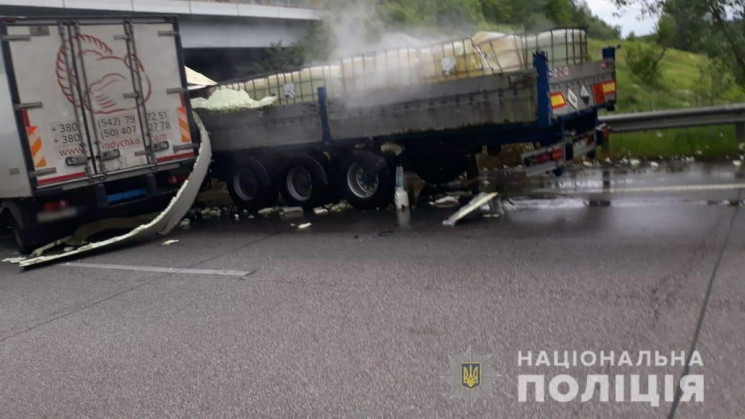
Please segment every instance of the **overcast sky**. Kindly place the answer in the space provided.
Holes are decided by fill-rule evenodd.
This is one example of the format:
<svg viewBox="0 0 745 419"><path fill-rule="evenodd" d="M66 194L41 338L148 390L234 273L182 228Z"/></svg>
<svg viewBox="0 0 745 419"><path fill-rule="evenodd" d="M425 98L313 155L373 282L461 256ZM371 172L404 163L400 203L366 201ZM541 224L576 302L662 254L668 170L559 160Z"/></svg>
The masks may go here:
<svg viewBox="0 0 745 419"><path fill-rule="evenodd" d="M610 0L586 0L593 13L605 21L612 25L617 25L621 26L623 36L625 37L628 33L632 31L637 35L644 35L653 32L656 21L656 18L652 18L640 19L640 12L638 8L630 8L625 10L619 18L613 15L618 11Z"/></svg>

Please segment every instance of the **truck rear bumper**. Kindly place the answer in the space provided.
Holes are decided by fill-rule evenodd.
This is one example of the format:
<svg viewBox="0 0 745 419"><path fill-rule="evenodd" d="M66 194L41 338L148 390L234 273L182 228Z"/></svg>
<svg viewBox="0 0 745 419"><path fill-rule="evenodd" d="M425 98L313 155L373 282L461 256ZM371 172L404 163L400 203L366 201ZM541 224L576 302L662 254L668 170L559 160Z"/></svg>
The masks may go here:
<svg viewBox="0 0 745 419"><path fill-rule="evenodd" d="M607 141L609 133L609 127L605 124L600 124L592 130L566 138L564 141L548 146L529 151L521 155L523 167L527 176L537 176L563 167L567 161L577 161L595 152L598 146L602 146Z"/></svg>

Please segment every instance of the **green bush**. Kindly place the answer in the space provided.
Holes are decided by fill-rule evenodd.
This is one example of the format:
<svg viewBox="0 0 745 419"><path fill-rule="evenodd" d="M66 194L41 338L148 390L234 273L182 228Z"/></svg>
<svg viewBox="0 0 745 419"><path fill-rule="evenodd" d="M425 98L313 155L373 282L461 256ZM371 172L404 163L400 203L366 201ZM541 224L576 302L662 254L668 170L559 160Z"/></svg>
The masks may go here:
<svg viewBox="0 0 745 419"><path fill-rule="evenodd" d="M625 51L625 60L634 77L643 83L650 86L660 86L661 73L659 65L664 51L661 47L651 44L636 42L628 45Z"/></svg>

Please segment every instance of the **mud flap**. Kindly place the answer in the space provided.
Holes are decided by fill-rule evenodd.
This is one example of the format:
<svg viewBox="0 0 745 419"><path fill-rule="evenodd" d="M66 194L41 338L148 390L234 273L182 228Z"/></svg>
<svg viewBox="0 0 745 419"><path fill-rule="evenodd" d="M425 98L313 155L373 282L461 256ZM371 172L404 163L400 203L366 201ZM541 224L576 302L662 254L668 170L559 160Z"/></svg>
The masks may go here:
<svg viewBox="0 0 745 419"><path fill-rule="evenodd" d="M186 214L194 202L209 168L212 152L208 134L200 119L194 114L194 119L199 129L201 136L201 143L198 156L191 174L181 187L164 211L148 223L140 225L128 233L102 241L88 244L66 252L52 255L32 257L19 262L19 267L26 268L61 260L73 256L79 255L87 252L138 240L149 238L158 235L166 235L175 227Z"/></svg>

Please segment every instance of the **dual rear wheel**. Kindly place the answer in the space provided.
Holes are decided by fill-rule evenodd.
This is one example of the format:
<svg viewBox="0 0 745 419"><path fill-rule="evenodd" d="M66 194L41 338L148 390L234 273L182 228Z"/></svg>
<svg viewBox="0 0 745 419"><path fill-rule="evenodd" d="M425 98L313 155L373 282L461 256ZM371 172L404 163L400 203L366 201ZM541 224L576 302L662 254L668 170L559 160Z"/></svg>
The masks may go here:
<svg viewBox="0 0 745 419"><path fill-rule="evenodd" d="M305 155L301 155L291 158L277 176L271 177L266 167L255 158L248 158L236 164L228 179L227 186L232 199L241 209L255 211L275 204L279 192L287 206L299 206L305 208L312 208L329 202L336 198L346 199L352 206L362 209L369 209L388 205L392 201L394 179L392 168L382 155L366 150L355 150L341 156L335 161L328 162L324 157Z"/></svg>

